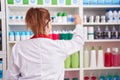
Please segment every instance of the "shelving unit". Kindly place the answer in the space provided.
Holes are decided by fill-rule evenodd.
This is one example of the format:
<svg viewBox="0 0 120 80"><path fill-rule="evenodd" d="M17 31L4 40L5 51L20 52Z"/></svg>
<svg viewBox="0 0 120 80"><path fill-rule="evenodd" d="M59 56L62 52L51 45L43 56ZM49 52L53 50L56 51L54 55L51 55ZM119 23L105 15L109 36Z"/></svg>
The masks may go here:
<svg viewBox="0 0 120 80"><path fill-rule="evenodd" d="M99 9L111 8L120 8L120 6L118 5L83 5L83 8L86 9L86 8L90 9L101 8Z"/></svg>
<svg viewBox="0 0 120 80"><path fill-rule="evenodd" d="M5 17L5 1L4 0L0 0L0 60L2 60L2 74L0 74L1 77L2 75L2 79L0 78L2 80L5 80L6 64L7 64L6 61L6 30ZM1 70L1 69L0 68L0 70Z"/></svg>
<svg viewBox="0 0 120 80"><path fill-rule="evenodd" d="M52 23L53 26L57 25L55 26L59 25L57 26L62 25L76 25L73 23ZM9 23L8 25L12 26L16 25L20 25L25 26L25 23Z"/></svg>
<svg viewBox="0 0 120 80"><path fill-rule="evenodd" d="M85 43L84 48L87 47L90 52L92 46L94 46L97 52L98 50L98 46L101 46L103 48L103 52L105 52L108 47L111 49L114 47L118 47L119 49L119 54L120 52L120 45L119 47L120 43L120 39L96 39L92 40L85 40ZM107 9L111 8L112 9L116 8L120 8L120 5L83 5L83 15L84 13L83 17L85 15L92 16L101 15L99 16L104 15L105 15ZM91 68L92 67L84 68L83 66L83 75L84 73L83 77L85 76L89 76L93 75L98 77L99 76L102 74L108 75L106 74L111 73L113 74L116 73L120 73L118 72L120 69L120 67L97 67L93 68L95 67ZM105 26L111 27L112 26L116 26L114 27L119 26L120 26L120 24L118 23L106 23L108 22L104 23L91 23L87 22L89 23L83 23L83 26L86 27L93 26L95 29L97 26L101 26L99 27L103 29L105 28ZM84 80L83 78L82 80Z"/></svg>
<svg viewBox="0 0 120 80"><path fill-rule="evenodd" d="M25 23L15 23L17 22L13 23L9 22L9 14L12 12L17 12L21 11L22 13L22 11L26 12L29 8L34 7L42 7L48 9L51 15L54 14L53 12L56 12L54 13L61 11L59 12L67 12L65 13L73 15L77 13L78 14L82 16L83 15L81 11L82 11L83 8L80 6L78 6L83 4L79 0L79 5L75 5L74 6L72 5L67 5L63 6L57 5L50 5L48 6L44 5L46 6L42 5L11 5L7 3L7 0L6 1L6 9L7 15L6 13L7 17L6 15L7 21L7 52L8 64L9 62L9 55L10 57L11 50L14 44L18 42L19 41L9 41L9 31L20 31L24 30L28 31L27 30L25 27ZM54 30L73 30L75 28L75 24L73 23L66 23L62 22L64 23L52 23L53 29ZM65 69L66 75L67 75L72 72L74 73L75 71L75 74L78 73L80 74L77 74L77 78L79 76L82 76L83 75L80 69L82 68L71 68L69 69ZM79 62L82 63L82 62L83 61ZM81 64L80 67L82 67ZM81 52L82 54L82 49ZM82 78L80 79L82 80Z"/></svg>
<svg viewBox="0 0 120 80"><path fill-rule="evenodd" d="M120 23L83 23L83 25L88 26L99 26L104 25L113 26L120 25Z"/></svg>
<svg viewBox="0 0 120 80"><path fill-rule="evenodd" d="M120 6L119 5L111 6L107 5L109 6L98 5L92 6L94 5L84 5L82 4L82 0L79 0L79 5L72 6L70 5L64 6L60 6L56 5L52 6L34 5L35 6L31 5L9 5L6 0L6 11L7 15L6 13L7 23L7 60L9 60L9 55L10 57L11 50L14 44L18 42L16 41L9 41L9 31L16 31L14 30L19 31L26 30L25 27L25 23L10 23L8 19L9 15L11 12L24 11L26 12L30 7L41 7L45 8L49 10L52 15L53 13L51 12L57 12L58 10L64 12L64 11L68 13L69 15L69 13L74 14L78 13L81 17L83 20L83 14L97 15L99 13L100 15L105 14L105 10L109 8L120 8ZM111 70L114 71L120 70L120 67L111 67L95 68L84 68L83 65L83 58L84 48L81 50L80 51L80 68L75 68L65 69L65 72L69 73L73 72L74 74L74 72L78 74L80 80L85 80L83 79L85 74L89 74L93 72L98 73L98 71L103 72L107 71L108 73L110 69ZM102 40L85 40L85 44L84 47L90 46L96 46L94 47L101 46L104 48L106 48L110 46L110 48L115 46L119 48L120 46L120 39L104 39ZM73 23L52 23L53 27L55 30L60 29L69 29L67 30L71 29L74 29L75 24ZM120 23L84 23L81 25L86 26L95 26L93 27L99 26L103 27L108 25L109 26L120 26ZM1 13L0 15L1 17ZM9 61L8 62L9 64Z"/></svg>
<svg viewBox="0 0 120 80"><path fill-rule="evenodd" d="M120 42L120 40L118 39L110 39L106 40L102 39L104 40L85 40L85 42L105 42L103 43L108 42Z"/></svg>
<svg viewBox="0 0 120 80"><path fill-rule="evenodd" d="M1 8L0 13L0 24L2 36L2 42L0 50L6 51L6 29L5 25L6 27L5 22L5 1L1 0L0 1L1 3L0 10Z"/></svg>

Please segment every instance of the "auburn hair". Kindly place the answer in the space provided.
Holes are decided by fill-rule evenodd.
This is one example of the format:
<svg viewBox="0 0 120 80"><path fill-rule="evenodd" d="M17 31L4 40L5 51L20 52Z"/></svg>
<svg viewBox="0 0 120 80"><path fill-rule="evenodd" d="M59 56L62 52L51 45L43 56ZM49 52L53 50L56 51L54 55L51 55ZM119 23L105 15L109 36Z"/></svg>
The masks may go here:
<svg viewBox="0 0 120 80"><path fill-rule="evenodd" d="M28 28L30 28L34 34L34 35L43 34L45 33L45 27L48 23L50 19L50 14L48 10L43 8L31 8L27 11L26 15L25 20L27 27Z"/></svg>

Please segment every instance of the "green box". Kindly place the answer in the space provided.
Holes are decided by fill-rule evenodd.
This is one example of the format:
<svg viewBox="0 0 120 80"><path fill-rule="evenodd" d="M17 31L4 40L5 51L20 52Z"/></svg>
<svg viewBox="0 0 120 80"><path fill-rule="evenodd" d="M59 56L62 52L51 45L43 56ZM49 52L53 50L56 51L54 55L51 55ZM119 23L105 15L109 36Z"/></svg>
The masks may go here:
<svg viewBox="0 0 120 80"><path fill-rule="evenodd" d="M66 0L66 5L71 5L71 0Z"/></svg>
<svg viewBox="0 0 120 80"><path fill-rule="evenodd" d="M8 4L14 4L14 1L12 0L7 0Z"/></svg>
<svg viewBox="0 0 120 80"><path fill-rule="evenodd" d="M38 0L38 4L40 5L43 5L43 0Z"/></svg>
<svg viewBox="0 0 120 80"><path fill-rule="evenodd" d="M28 0L23 0L23 4L29 4Z"/></svg>
<svg viewBox="0 0 120 80"><path fill-rule="evenodd" d="M57 5L57 0L52 0L52 5Z"/></svg>

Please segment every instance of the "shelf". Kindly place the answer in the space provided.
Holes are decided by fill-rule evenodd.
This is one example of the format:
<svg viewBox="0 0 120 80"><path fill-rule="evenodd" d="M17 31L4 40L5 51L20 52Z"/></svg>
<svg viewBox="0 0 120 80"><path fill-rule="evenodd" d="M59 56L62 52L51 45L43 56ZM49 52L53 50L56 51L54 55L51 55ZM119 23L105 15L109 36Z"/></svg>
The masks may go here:
<svg viewBox="0 0 120 80"><path fill-rule="evenodd" d="M0 51L0 59L1 57L1 56L6 55L5 51Z"/></svg>
<svg viewBox="0 0 120 80"><path fill-rule="evenodd" d="M106 40L85 40L85 42L120 42L120 39L110 39L112 40L108 39L104 39Z"/></svg>
<svg viewBox="0 0 120 80"><path fill-rule="evenodd" d="M68 68L70 69L65 69L65 71L79 71L81 69L77 68Z"/></svg>
<svg viewBox="0 0 120 80"><path fill-rule="evenodd" d="M73 23L52 23L52 25L76 25ZM10 23L8 24L12 26L15 25L23 25L24 27L25 23Z"/></svg>
<svg viewBox="0 0 120 80"><path fill-rule="evenodd" d="M102 68L83 68L83 70L102 70L105 69L103 70L115 69L120 69L120 67L104 67Z"/></svg>
<svg viewBox="0 0 120 80"><path fill-rule="evenodd" d="M83 25L88 26L94 25L92 26L97 25L120 25L120 23L83 23Z"/></svg>
<svg viewBox="0 0 120 80"><path fill-rule="evenodd" d="M20 41L8 41L9 44L14 44Z"/></svg>
<svg viewBox="0 0 120 80"><path fill-rule="evenodd" d="M64 6L58 5L8 5L8 8L24 8L37 7L50 8L79 8L79 5L74 5L76 6L72 5L62 5Z"/></svg>
<svg viewBox="0 0 120 80"><path fill-rule="evenodd" d="M120 5L84 5L83 8L89 8L87 9L92 8L101 8L99 9L104 8L106 8L104 9L109 8L120 8Z"/></svg>

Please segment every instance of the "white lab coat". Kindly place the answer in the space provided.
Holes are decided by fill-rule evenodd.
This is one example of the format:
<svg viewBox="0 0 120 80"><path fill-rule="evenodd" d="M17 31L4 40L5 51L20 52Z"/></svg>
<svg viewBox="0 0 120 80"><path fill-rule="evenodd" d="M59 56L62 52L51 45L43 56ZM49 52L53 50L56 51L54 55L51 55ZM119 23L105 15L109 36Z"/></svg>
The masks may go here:
<svg viewBox="0 0 120 80"><path fill-rule="evenodd" d="M46 38L36 38L19 42L15 44L12 50L11 57L8 70L7 69L7 73L6 80L64 80L64 60L73 53L79 50L82 48L84 43L83 38L83 27L80 25L76 25L76 27L73 33L73 37L72 40L53 40Z"/></svg>

